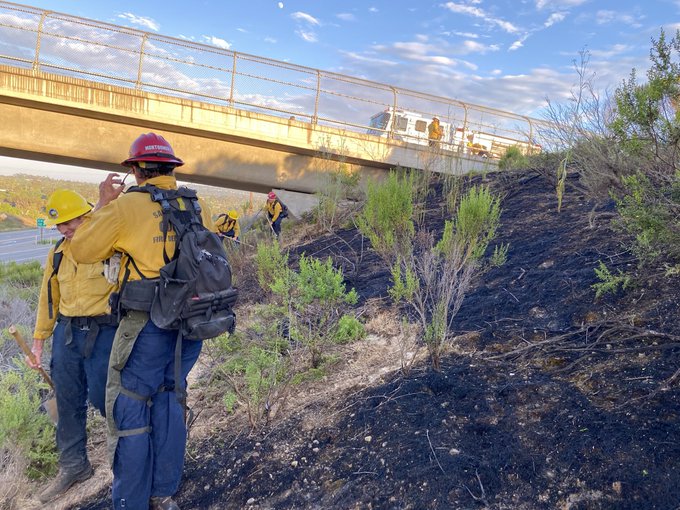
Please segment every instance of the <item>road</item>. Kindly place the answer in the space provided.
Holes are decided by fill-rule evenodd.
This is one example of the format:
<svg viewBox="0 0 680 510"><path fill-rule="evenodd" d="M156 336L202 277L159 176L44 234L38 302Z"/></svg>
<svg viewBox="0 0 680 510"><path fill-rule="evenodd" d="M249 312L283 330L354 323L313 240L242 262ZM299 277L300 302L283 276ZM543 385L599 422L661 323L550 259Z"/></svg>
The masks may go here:
<svg viewBox="0 0 680 510"><path fill-rule="evenodd" d="M56 229L45 228L41 229L36 228L22 230L5 232L0 232L0 262L7 262L11 261L20 262L25 262L36 260L44 264L47 254L53 243L49 242L57 239L61 236ZM41 232L42 229L42 234L43 243L39 243Z"/></svg>

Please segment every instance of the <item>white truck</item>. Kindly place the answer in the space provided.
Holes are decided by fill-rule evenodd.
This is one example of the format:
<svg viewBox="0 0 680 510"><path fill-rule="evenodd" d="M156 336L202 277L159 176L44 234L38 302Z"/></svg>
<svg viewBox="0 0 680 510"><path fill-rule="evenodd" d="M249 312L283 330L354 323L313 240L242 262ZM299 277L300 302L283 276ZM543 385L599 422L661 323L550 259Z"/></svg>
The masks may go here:
<svg viewBox="0 0 680 510"><path fill-rule="evenodd" d="M523 153L528 154L537 153L541 150L540 146L511 138L470 130L465 130L461 127L453 127L450 123L439 120L443 134L438 145L445 150L455 151L474 156L500 158L510 146L519 146ZM384 137L392 137L393 139L421 145L428 145L428 125L433 120L418 113L402 110L395 110L391 107L372 116L369 125L368 134Z"/></svg>
<svg viewBox="0 0 680 510"><path fill-rule="evenodd" d="M423 145L428 145L428 125L432 122L432 118L427 118L417 113L389 108L384 111L376 114L371 117L368 133L378 136L387 137L391 135L393 139ZM439 121L443 134L439 142L443 145L450 144L453 138L452 131L452 126L448 122Z"/></svg>

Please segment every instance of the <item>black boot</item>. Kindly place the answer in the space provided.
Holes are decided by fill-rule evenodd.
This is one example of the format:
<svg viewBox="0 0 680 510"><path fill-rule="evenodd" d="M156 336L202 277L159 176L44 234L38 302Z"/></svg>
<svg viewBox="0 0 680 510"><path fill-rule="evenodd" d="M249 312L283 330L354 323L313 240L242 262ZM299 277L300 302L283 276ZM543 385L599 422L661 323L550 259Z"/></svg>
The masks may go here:
<svg viewBox="0 0 680 510"><path fill-rule="evenodd" d="M76 483L84 481L88 479L93 475L94 471L89 462L80 468L60 468L59 472L51 484L40 493L38 498L42 504L52 500L68 491L70 487Z"/></svg>

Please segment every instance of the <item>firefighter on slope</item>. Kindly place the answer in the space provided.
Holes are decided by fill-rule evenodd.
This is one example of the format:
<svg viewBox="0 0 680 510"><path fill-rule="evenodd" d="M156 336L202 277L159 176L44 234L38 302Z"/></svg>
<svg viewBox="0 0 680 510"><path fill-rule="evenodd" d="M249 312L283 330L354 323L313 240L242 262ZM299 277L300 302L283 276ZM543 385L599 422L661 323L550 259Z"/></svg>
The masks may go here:
<svg viewBox="0 0 680 510"><path fill-rule="evenodd" d="M165 264L164 249L172 256L175 241L173 235L163 240L160 204L152 202L149 193L124 192L121 179L112 173L100 185L100 207L82 226L72 241L79 262L94 262L107 258L115 251L122 252L121 281L128 277L120 297L122 316L112 350L106 398L109 449L113 470L112 498L115 510L179 510L173 498L179 487L183 470L187 431L183 408L174 389L178 383L186 386L186 379L201 351L203 341L185 341L181 343L181 381L175 381L175 348L179 331L158 328L150 319L149 311L153 294L160 269ZM183 164L167 141L160 135L149 133L140 135L131 145L129 156L122 164L132 170L138 185L150 184L162 189L177 189L174 168ZM215 230L209 208L201 202L203 224ZM126 292L130 298L125 305Z"/></svg>
<svg viewBox="0 0 680 510"><path fill-rule="evenodd" d="M220 215L215 223L219 234L224 237L230 238L237 242L239 241L240 234L239 215L236 210L231 210L225 215Z"/></svg>
<svg viewBox="0 0 680 510"><path fill-rule="evenodd" d="M45 340L52 335L51 376L54 383L59 416L56 433L56 439L59 452L59 473L49 486L37 496L45 504L66 492L73 484L90 478L94 473L87 454L86 414L88 401L104 415L105 411L105 388L109 358L117 324L110 312L109 295L117 289L117 282L111 283L104 273L107 268L101 261L90 263L77 263L72 252L72 237L93 208L82 196L71 190L57 190L49 197L46 207L48 215L47 223L56 227L64 239L48 253L39 299L32 351L35 356L36 365L27 358L27 363L34 369L39 368Z"/></svg>
<svg viewBox="0 0 680 510"><path fill-rule="evenodd" d="M279 238L281 231L281 220L287 216L287 212L275 193L272 191L268 193L265 207L270 225L276 238Z"/></svg>

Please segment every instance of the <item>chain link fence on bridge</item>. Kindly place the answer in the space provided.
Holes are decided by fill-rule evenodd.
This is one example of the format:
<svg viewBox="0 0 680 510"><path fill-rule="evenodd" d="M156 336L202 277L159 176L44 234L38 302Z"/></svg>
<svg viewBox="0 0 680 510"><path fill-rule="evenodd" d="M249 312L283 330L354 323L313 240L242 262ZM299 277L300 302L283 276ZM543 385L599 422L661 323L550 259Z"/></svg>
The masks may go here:
<svg viewBox="0 0 680 510"><path fill-rule="evenodd" d="M506 148L516 142L531 150L539 149L537 139L546 122L521 115L352 77L106 23L7 2L0 2L0 62L12 66L59 74L240 109L258 112L359 133L369 133L394 139L427 143L427 123L436 115L451 131L449 142L462 146L476 134L485 134L488 140L495 140ZM391 123L381 112L397 112Z"/></svg>

